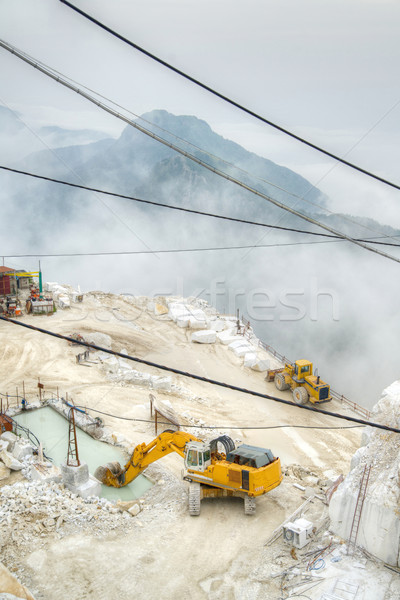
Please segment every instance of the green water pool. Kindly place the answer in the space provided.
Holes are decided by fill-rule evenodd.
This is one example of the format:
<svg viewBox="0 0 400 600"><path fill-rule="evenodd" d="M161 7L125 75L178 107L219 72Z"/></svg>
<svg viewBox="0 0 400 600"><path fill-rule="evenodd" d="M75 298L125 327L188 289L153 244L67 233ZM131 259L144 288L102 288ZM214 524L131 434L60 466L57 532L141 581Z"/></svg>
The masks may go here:
<svg viewBox="0 0 400 600"><path fill-rule="evenodd" d="M68 448L68 420L49 406L35 410L24 412L14 417L15 421L31 430L42 443L46 456L50 457L57 466L66 461ZM77 427L77 437L79 457L81 461L85 461L88 465L90 474L94 474L97 467L108 462L117 461L124 465L126 461L122 451L118 448L95 439ZM113 488L102 485L102 496L110 500L115 500L119 499L128 501L139 497L153 485L145 476L141 475L130 484L122 488Z"/></svg>

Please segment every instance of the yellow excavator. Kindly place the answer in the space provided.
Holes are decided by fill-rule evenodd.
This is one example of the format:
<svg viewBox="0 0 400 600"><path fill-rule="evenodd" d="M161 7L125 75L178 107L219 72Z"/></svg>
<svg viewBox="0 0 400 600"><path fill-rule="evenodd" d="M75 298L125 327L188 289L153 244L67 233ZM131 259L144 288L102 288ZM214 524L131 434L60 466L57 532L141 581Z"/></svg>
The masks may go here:
<svg viewBox="0 0 400 600"><path fill-rule="evenodd" d="M188 433L181 431L166 430L148 444L144 443L137 445L124 468L118 462L99 467L95 472L95 477L105 485L119 487L127 485L146 469L152 463L172 452L178 453L184 460L184 470L183 479L189 482L189 513L193 516L199 515L201 498L232 496L244 498L245 515L255 514L255 498L277 487L282 480L280 459L273 456L271 450L243 444L237 447L229 436L223 435L208 442L204 442ZM220 445L224 448L225 452L222 451Z"/></svg>
<svg viewBox="0 0 400 600"><path fill-rule="evenodd" d="M287 363L284 368L274 371L274 378L275 386L281 391L291 388L294 400L297 404L304 405L309 401L313 404L318 404L327 402L332 400L330 393L330 386L317 375L313 374L313 365L309 360L302 359L291 363Z"/></svg>

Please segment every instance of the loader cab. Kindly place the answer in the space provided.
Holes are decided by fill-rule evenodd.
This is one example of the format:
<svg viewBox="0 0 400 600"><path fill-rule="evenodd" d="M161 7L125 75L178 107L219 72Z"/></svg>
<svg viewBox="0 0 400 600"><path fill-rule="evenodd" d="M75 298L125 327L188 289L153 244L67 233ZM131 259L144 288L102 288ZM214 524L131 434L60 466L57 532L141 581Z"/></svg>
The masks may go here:
<svg viewBox="0 0 400 600"><path fill-rule="evenodd" d="M199 471L206 471L207 467L211 465L211 454L209 444L204 443L200 442L190 442L186 444L185 453L185 465L186 469L190 470Z"/></svg>
<svg viewBox="0 0 400 600"><path fill-rule="evenodd" d="M313 366L311 362L306 360L296 360L294 367L294 375L293 379L297 382L304 382L306 377L311 376L313 370Z"/></svg>

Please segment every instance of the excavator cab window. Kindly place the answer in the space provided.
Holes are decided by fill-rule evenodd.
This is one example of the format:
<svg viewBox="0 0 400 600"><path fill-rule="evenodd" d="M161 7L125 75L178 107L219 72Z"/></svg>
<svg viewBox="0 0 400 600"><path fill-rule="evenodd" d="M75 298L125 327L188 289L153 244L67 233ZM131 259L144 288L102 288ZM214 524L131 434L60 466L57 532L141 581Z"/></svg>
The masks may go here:
<svg viewBox="0 0 400 600"><path fill-rule="evenodd" d="M305 366L302 366L301 369L301 374L309 372L310 367L309 366L309 365Z"/></svg>
<svg viewBox="0 0 400 600"><path fill-rule="evenodd" d="M185 465L187 468L204 472L211 464L211 451L210 446L200 442L194 442L193 445L191 444L186 448L185 453Z"/></svg>
<svg viewBox="0 0 400 600"><path fill-rule="evenodd" d="M198 464L198 455L199 453L195 450L189 450L188 452L187 461L187 465L190 466L197 466Z"/></svg>

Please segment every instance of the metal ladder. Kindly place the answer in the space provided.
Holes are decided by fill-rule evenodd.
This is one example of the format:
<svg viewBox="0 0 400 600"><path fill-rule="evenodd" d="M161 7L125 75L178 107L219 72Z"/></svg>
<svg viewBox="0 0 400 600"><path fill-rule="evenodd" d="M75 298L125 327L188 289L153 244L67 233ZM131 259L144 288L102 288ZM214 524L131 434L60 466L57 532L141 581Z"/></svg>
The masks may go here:
<svg viewBox="0 0 400 600"><path fill-rule="evenodd" d="M352 524L349 539L349 550L353 554L356 544L361 517L364 502L371 468L371 464L366 464L361 478L360 487L358 495Z"/></svg>

